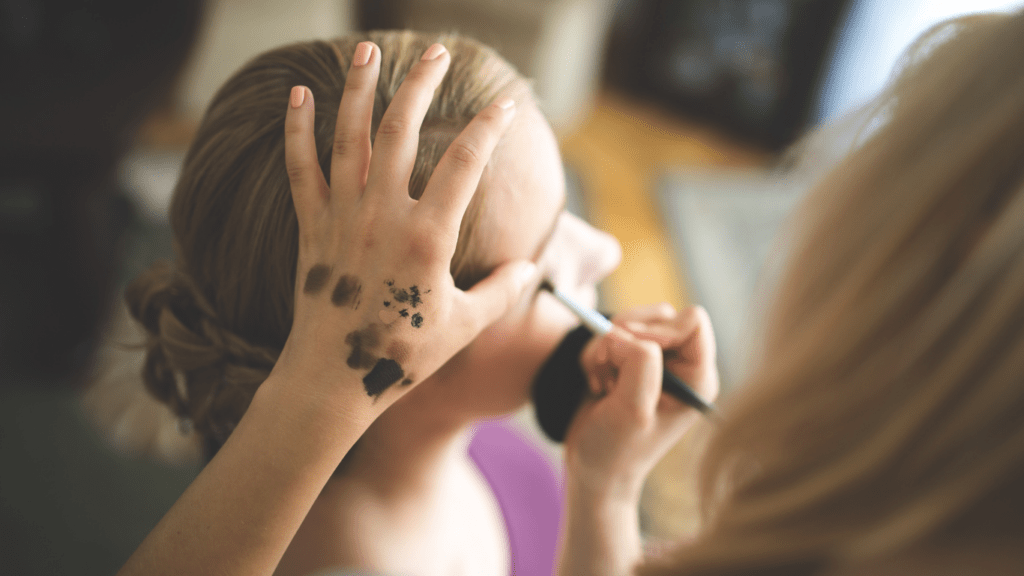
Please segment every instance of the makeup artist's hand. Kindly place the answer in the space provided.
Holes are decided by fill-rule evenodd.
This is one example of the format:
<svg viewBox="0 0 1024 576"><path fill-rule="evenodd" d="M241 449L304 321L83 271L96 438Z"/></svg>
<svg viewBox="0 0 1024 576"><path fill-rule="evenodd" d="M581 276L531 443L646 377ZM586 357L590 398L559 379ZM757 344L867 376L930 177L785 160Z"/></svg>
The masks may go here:
<svg viewBox="0 0 1024 576"><path fill-rule="evenodd" d="M313 137L314 95L305 87L293 88L286 119L286 159L299 228L299 250L293 327L275 371L313 382L322 393L367 399L357 404L382 410L415 384L429 376L516 302L537 269L527 261L508 263L467 292L457 289L449 271L463 215L494 147L516 113L513 100L501 99L484 109L454 141L440 161L419 201L409 198L408 185L416 155L420 124L451 60L449 54L439 43L431 47L406 77L384 115L371 148L371 118L380 63L379 47L367 42L359 47L349 74L338 112L329 185L320 169Z"/></svg>
<svg viewBox="0 0 1024 576"><path fill-rule="evenodd" d="M698 412L661 391L663 364L687 383L705 400L712 401L717 397L719 384L713 331L707 314L701 307L691 307L678 312L666 304L633 309L612 318L616 327L610 334L594 339L584 350L581 360L593 397L583 404L569 429L566 440L566 458L570 480L605 497L635 502L649 471L701 416Z"/></svg>
<svg viewBox="0 0 1024 576"><path fill-rule="evenodd" d="M673 309L659 306L636 309L612 319L616 325L610 333L592 340L581 354L581 365L587 375L591 396L579 409L567 433L565 444L567 506L566 527L560 551L558 575L578 575L609 576L632 573L642 557L637 507L642 486L650 471L700 415L662 391L663 362L669 362L674 371L707 400L714 400L718 390L713 333L705 311L694 307L677 314Z"/></svg>
<svg viewBox="0 0 1024 576"><path fill-rule="evenodd" d="M640 339L652 341L659 345L663 351L665 366L708 402L713 401L719 391L719 377L716 361L716 347L712 325L706 310L700 306L691 306L678 311L667 302L634 308L620 313L611 318L614 324L622 327Z"/></svg>

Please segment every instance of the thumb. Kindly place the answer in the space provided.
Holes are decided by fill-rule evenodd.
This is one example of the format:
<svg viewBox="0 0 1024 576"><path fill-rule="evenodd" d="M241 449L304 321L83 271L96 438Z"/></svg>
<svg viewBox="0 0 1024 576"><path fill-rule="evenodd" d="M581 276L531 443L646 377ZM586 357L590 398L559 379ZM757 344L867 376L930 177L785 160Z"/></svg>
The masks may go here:
<svg viewBox="0 0 1024 576"><path fill-rule="evenodd" d="M538 270L536 264L525 259L506 263L494 270L491 274L464 293L466 304L458 313L468 316L464 322L475 335L507 313L510 309L520 301L526 289L531 285L535 285L538 278Z"/></svg>

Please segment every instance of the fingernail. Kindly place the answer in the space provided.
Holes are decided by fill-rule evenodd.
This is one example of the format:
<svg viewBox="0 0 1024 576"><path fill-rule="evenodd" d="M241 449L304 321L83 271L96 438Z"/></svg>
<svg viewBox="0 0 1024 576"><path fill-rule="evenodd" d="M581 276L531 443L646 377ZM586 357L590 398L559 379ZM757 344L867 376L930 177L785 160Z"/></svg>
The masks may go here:
<svg viewBox="0 0 1024 576"><path fill-rule="evenodd" d="M296 86L292 88L290 96L290 104L292 108L297 108L301 107L304 101L305 97L305 88L302 86Z"/></svg>
<svg viewBox="0 0 1024 576"><path fill-rule="evenodd" d="M446 52L446 48L442 45L437 42L429 47L423 55L421 59L425 61L430 60L436 59Z"/></svg>
<svg viewBox="0 0 1024 576"><path fill-rule="evenodd" d="M369 42L360 42L357 46L352 61L352 65L358 67L366 65L368 63L373 51L373 44Z"/></svg>
<svg viewBox="0 0 1024 576"><path fill-rule="evenodd" d="M507 110L515 106L515 101L510 98L502 98L496 101L495 100L495 105L504 110Z"/></svg>

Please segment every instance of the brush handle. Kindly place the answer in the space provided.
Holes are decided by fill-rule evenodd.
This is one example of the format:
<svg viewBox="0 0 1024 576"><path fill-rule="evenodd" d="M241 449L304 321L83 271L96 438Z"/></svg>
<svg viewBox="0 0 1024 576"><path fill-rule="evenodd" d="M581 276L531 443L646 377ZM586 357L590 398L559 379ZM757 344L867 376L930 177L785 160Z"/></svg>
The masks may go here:
<svg viewBox="0 0 1024 576"><path fill-rule="evenodd" d="M583 349L594 336L594 331L584 324L571 331L562 341L540 369L532 386L533 405L537 422L546 435L555 442L563 442L571 421L588 394L587 380L579 361ZM662 390L686 404L693 407L709 417L715 417L714 405L706 402L666 368L663 372Z"/></svg>
<svg viewBox="0 0 1024 576"><path fill-rule="evenodd" d="M556 288L548 281L544 286L559 301L577 315L585 326L594 334L603 335L611 331L613 326L607 316L582 305L566 294ZM705 414L713 414L715 410L713 405L703 400L693 389L672 373L665 368L663 375L662 390L686 404Z"/></svg>
<svg viewBox="0 0 1024 576"><path fill-rule="evenodd" d="M665 367L663 370L662 391L676 398L685 404L694 408L706 415L711 416L716 415L716 409L714 404L706 402L688 385Z"/></svg>

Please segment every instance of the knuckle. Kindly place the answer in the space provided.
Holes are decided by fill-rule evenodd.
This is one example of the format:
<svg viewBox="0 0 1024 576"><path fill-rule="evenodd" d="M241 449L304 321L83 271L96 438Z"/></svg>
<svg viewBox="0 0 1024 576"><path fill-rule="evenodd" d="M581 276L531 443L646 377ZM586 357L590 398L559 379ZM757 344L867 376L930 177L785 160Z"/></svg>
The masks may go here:
<svg viewBox="0 0 1024 576"><path fill-rule="evenodd" d="M675 310L673 306L667 302L661 302L656 305L655 309L655 313L660 316L666 318L671 318L675 314Z"/></svg>
<svg viewBox="0 0 1024 576"><path fill-rule="evenodd" d="M360 145L363 139L361 135L351 130L340 129L335 132L333 143L333 151L335 155L346 156L359 150Z"/></svg>
<svg viewBox="0 0 1024 576"><path fill-rule="evenodd" d="M345 91L363 92L364 91L371 86L368 76L360 73L358 71L349 72L345 82Z"/></svg>
<svg viewBox="0 0 1024 576"><path fill-rule="evenodd" d="M640 341L636 350L637 358L646 361L650 361L658 358L662 353L660 346L653 342L649 341Z"/></svg>
<svg viewBox="0 0 1024 576"><path fill-rule="evenodd" d="M290 183L294 186L304 184L308 178L307 176L309 168L301 163L286 163L286 172Z"/></svg>
<svg viewBox="0 0 1024 576"><path fill-rule="evenodd" d="M654 425L654 416L638 404L631 404L628 410L627 418L632 422L634 426L640 429L647 429Z"/></svg>
<svg viewBox="0 0 1024 576"><path fill-rule="evenodd" d="M400 117L393 117L383 119L377 131L377 138L394 139L399 138L407 134L411 128L411 122L404 118Z"/></svg>
<svg viewBox="0 0 1024 576"><path fill-rule="evenodd" d="M473 142L463 140L452 143L449 148L448 153L450 159L457 167L466 168L470 168L479 165L482 159L482 153L478 145Z"/></svg>

